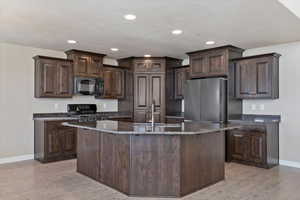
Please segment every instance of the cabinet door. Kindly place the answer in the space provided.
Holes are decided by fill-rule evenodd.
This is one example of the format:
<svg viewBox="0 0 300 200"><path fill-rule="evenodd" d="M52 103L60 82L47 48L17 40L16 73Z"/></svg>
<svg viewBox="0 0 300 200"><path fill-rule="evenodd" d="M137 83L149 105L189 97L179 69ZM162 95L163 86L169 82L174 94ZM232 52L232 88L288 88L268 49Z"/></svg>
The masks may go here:
<svg viewBox="0 0 300 200"><path fill-rule="evenodd" d="M135 106L135 109L148 109L149 105L149 78L147 74L135 74L134 77L134 83L135 97L134 102Z"/></svg>
<svg viewBox="0 0 300 200"><path fill-rule="evenodd" d="M250 148L249 157L250 161L255 162L253 163L263 164L265 161L265 146L266 148L265 141L265 134L263 133L256 132L252 132L250 138L251 136L250 143Z"/></svg>
<svg viewBox="0 0 300 200"><path fill-rule="evenodd" d="M76 155L76 138L77 140L76 134L77 136L76 131L78 129L72 128L70 128L60 127L59 133L60 133L62 144L62 150L64 155L67 156L72 156Z"/></svg>
<svg viewBox="0 0 300 200"><path fill-rule="evenodd" d="M114 87L113 78L114 74L113 76L113 71L109 69L107 69L107 68L103 70L104 89L104 98L113 98L114 96Z"/></svg>
<svg viewBox="0 0 300 200"><path fill-rule="evenodd" d="M228 72L228 60L226 57L226 51L224 50L217 50L209 53L207 58L208 60L208 72L209 76L219 76L226 75Z"/></svg>
<svg viewBox="0 0 300 200"><path fill-rule="evenodd" d="M56 61L44 60L42 61L41 62L41 82L40 89L41 91L39 97L52 97L57 95L57 63Z"/></svg>
<svg viewBox="0 0 300 200"><path fill-rule="evenodd" d="M236 86L237 91L237 95L238 97L255 96L256 94L256 86L257 88L256 81L256 70L255 66L253 66L250 60L242 60L244 61L240 61L236 64L237 68L237 80L238 84Z"/></svg>
<svg viewBox="0 0 300 200"><path fill-rule="evenodd" d="M148 63L148 67L147 71L152 72L164 72L165 70L165 64L163 60L158 60L154 59L152 60Z"/></svg>
<svg viewBox="0 0 300 200"><path fill-rule="evenodd" d="M59 131L57 124L53 123L47 123L46 126L45 149L46 159L57 158L59 158L61 155L62 157L62 147Z"/></svg>
<svg viewBox="0 0 300 200"><path fill-rule="evenodd" d="M271 97L272 95L272 85L271 81L272 71L271 61L270 58L260 58L254 60L253 64L256 70L256 80L255 80L257 85L256 90L256 96L263 97Z"/></svg>
<svg viewBox="0 0 300 200"><path fill-rule="evenodd" d="M181 69L176 69L175 72L175 99L183 99L184 97L183 98L184 92L184 86L188 77L189 70L186 68L179 68Z"/></svg>
<svg viewBox="0 0 300 200"><path fill-rule="evenodd" d="M119 69L114 69L113 76L113 91L114 95L117 99L121 99L124 98L124 83L125 75L123 70Z"/></svg>
<svg viewBox="0 0 300 200"><path fill-rule="evenodd" d="M76 54L75 59L74 65L75 75L80 76L88 76L88 68L90 61L90 57L85 55L77 55Z"/></svg>
<svg viewBox="0 0 300 200"><path fill-rule="evenodd" d="M149 115L149 110L145 109L141 110L135 110L134 113L134 122L143 123L144 123L150 120Z"/></svg>
<svg viewBox="0 0 300 200"><path fill-rule="evenodd" d="M165 70L165 61L162 59L136 59L134 62L134 71L137 72L164 72Z"/></svg>
<svg viewBox="0 0 300 200"><path fill-rule="evenodd" d="M236 77L237 82L236 85L236 96L239 98L265 98L272 97L272 83L271 77L272 75L271 62L269 58L257 58L255 59L244 60L236 62L236 72L237 70Z"/></svg>
<svg viewBox="0 0 300 200"><path fill-rule="evenodd" d="M57 95L61 96L62 97L72 97L73 93L73 67L71 63L59 63L58 66L57 89Z"/></svg>
<svg viewBox="0 0 300 200"><path fill-rule="evenodd" d="M101 69L103 65L102 61L102 57L92 56L91 55L90 60L88 68L88 72L89 76L99 78L97 77L101 77L103 76L102 71Z"/></svg>
<svg viewBox="0 0 300 200"><path fill-rule="evenodd" d="M190 74L191 78L196 78L205 77L209 71L208 67L207 58L207 54L201 54L199 55L194 55L190 56Z"/></svg>
<svg viewBox="0 0 300 200"><path fill-rule="evenodd" d="M149 89L149 100L150 100L149 104L149 108L150 110L151 106L153 102L155 106L155 113L156 111L155 118L156 122L162 122L163 119L164 121L165 115L165 76L160 74L151 74L153 75L149 75L149 80L150 84Z"/></svg>
<svg viewBox="0 0 300 200"><path fill-rule="evenodd" d="M247 134L241 131L235 130L234 131L230 131L229 145L231 157L231 159L236 160L241 160L246 161L247 159L247 152L249 148L250 143L250 139Z"/></svg>
<svg viewBox="0 0 300 200"><path fill-rule="evenodd" d="M134 71L137 72L144 72L148 71L148 67L149 67L150 60L146 60L142 59L140 60L138 60L134 61Z"/></svg>

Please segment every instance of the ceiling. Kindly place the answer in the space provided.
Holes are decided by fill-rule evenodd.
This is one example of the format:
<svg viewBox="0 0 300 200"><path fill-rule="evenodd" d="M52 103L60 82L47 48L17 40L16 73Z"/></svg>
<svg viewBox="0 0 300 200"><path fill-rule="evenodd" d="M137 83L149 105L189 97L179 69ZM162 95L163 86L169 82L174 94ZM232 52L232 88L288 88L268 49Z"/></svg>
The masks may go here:
<svg viewBox="0 0 300 200"><path fill-rule="evenodd" d="M282 4L275 0L144 0L111 0L105 1L95 0L0 0L0 41L56 50L79 49L103 53L115 58L131 56L142 56L147 53L156 56L168 56L184 58L186 52L222 45L231 44L243 48L252 48L300 40L300 19ZM128 13L137 15L136 21L126 21L123 16ZM175 36L170 33L175 29L183 29L183 34ZM209 40L217 41L215 45L209 47L204 43ZM70 38L79 42L73 45L66 43ZM118 52L109 51L111 47L120 48Z"/></svg>

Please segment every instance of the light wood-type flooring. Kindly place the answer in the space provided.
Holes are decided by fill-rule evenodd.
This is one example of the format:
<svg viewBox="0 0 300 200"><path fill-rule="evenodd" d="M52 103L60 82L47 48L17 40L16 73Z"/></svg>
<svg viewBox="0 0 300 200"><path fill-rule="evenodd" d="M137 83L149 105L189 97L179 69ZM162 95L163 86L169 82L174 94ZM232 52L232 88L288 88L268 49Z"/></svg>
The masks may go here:
<svg viewBox="0 0 300 200"><path fill-rule="evenodd" d="M160 198L144 198L128 197L106 186L92 180L76 172L76 160L73 160L44 164L32 160L20 162L0 165L0 199L3 200L140 200L144 199L149 200L156 200ZM300 169L292 168L281 166L269 170L246 166L233 163L226 164L226 180L182 198L180 199L189 200L300 200ZM173 198L167 198L167 200L173 200Z"/></svg>

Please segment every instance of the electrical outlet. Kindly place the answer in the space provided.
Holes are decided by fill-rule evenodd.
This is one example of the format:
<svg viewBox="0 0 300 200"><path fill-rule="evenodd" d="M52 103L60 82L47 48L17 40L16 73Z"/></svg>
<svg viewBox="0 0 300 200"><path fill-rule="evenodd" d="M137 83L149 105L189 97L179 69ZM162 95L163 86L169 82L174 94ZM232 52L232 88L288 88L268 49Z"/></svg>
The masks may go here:
<svg viewBox="0 0 300 200"><path fill-rule="evenodd" d="M58 104L56 103L55 102L54 107L55 111L59 110L58 109Z"/></svg>
<svg viewBox="0 0 300 200"><path fill-rule="evenodd" d="M256 110L256 105L254 104L251 105L251 110Z"/></svg>
<svg viewBox="0 0 300 200"><path fill-rule="evenodd" d="M104 110L106 107L107 109L107 106L105 102L103 105Z"/></svg>

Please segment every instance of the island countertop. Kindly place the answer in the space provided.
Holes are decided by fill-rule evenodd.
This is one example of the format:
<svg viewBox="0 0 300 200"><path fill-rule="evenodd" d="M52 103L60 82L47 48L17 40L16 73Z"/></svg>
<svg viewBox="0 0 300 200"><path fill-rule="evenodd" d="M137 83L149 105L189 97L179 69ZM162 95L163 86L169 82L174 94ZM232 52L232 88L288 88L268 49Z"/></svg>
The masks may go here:
<svg viewBox="0 0 300 200"><path fill-rule="evenodd" d="M125 122L109 120L100 120L96 122L64 122L63 125L66 126L85 129L98 131L101 132L115 134L140 135L192 135L203 134L213 132L224 131L228 130L237 129L241 127L240 125L232 123L223 124L219 123L203 122L184 122L175 124L161 123L156 123L154 127L151 126L151 123L139 123Z"/></svg>

